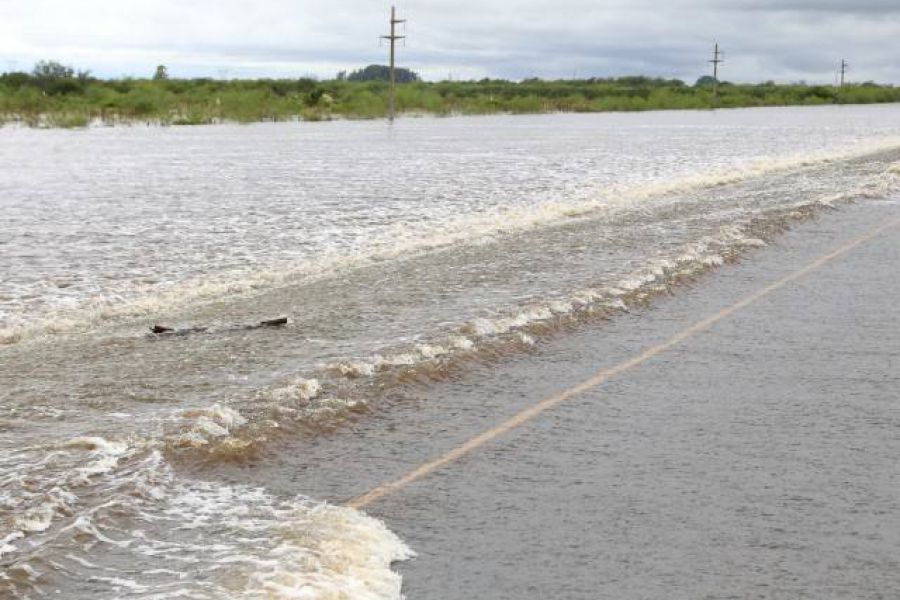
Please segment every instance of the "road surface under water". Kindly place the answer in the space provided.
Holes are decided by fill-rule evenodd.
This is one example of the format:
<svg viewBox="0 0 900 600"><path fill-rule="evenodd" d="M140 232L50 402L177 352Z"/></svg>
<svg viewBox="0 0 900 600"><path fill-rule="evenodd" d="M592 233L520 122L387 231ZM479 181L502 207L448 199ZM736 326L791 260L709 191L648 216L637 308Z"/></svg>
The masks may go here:
<svg viewBox="0 0 900 600"><path fill-rule="evenodd" d="M414 482L391 491L366 506L416 549L419 556L401 567L408 598L888 598L900 587L899 470L895 458L900 448L898 400L900 348L897 263L900 258L900 201L855 205L803 225L767 248L687 289L598 328L591 327L548 341L532 354L474 371L455 381L422 387L420 400L377 422L360 424L355 431L295 446L280 461L225 477L280 481L287 490L300 481L317 481L316 496L351 499L447 453L536 403L653 347L891 220L894 227L635 367L563 403Z"/></svg>
<svg viewBox="0 0 900 600"><path fill-rule="evenodd" d="M711 408L714 394L763 412L767 388L796 382L788 377L742 381L727 365L701 373L716 357L747 365L791 351L778 311L749 325L759 353L728 340L710 343L708 360L681 365L667 354L649 384L635 379L643 368L533 423L525 447L495 446L451 468L359 510L341 505L611 362L659 339L798 260L896 213L891 199L900 185L900 116L895 106L402 121L389 131L380 123L293 124L175 129L102 129L75 132L0 130L3 239L0 287L0 590L11 597L234 598L398 598L404 572L407 597L649 597L670 581L690 594L722 593L727 553L697 555L722 577L688 577L690 553L679 563L672 556L695 541L708 551L718 534L736 562L759 558L726 535L736 500L748 502L745 524L765 519L745 496L758 479L740 487L725 448L743 456L760 480L778 475L769 456L751 460L758 444L803 436L759 427L759 440L683 400ZM697 502L653 504L655 488L680 494L690 477L719 484L719 527L691 532ZM808 298L819 333L853 341L849 333L825 330L836 291L824 284ZM758 580L780 585L773 563L763 563L735 594L743 598ZM681 439L692 413L707 420L713 439ZM810 522L834 517L836 507L812 495ZM875 365L863 378L892 376L878 364L889 341L869 348ZM814 434L821 427L811 393L799 398ZM875 573L883 540L860 540ZM814 353L807 366L857 381ZM816 571L789 563L784 577L812 582ZM147 328L159 324L204 330L153 336ZM283 328L245 327L282 314L291 321ZM886 487L897 475L864 451L871 472L881 465ZM887 571L864 582L875 591L891 579ZM873 259L889 283L891 264ZM853 582L836 576L835 596ZM799 240L795 254L780 252L789 240ZM599 398L619 415L595 410ZM660 538L658 561L646 548ZM782 414L752 413L782 423ZM897 508L879 499L873 511ZM622 566L643 559L644 570ZM820 439L805 441L813 455Z"/></svg>

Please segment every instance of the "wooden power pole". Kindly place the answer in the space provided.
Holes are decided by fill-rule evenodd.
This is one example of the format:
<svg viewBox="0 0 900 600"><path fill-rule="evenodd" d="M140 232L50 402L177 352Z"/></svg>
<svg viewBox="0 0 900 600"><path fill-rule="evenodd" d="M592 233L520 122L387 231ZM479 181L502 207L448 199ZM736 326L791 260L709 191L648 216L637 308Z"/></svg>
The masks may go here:
<svg viewBox="0 0 900 600"><path fill-rule="evenodd" d="M389 111L388 118L392 123L395 117L395 88L396 84L395 75L395 41L406 37L397 35L395 28L397 24L404 23L406 19L397 19L396 14L395 7L392 5L390 20L390 35L380 36L384 39L389 40L390 46L389 77Z"/></svg>
<svg viewBox="0 0 900 600"><path fill-rule="evenodd" d="M845 75L849 65L845 59L841 59L840 78L840 89L843 89L845 82Z"/></svg>
<svg viewBox="0 0 900 600"><path fill-rule="evenodd" d="M718 97L718 66L725 61L722 57L724 53L720 50L717 41L714 47L714 54L713 58L710 62L713 66L713 101L714 107L717 103Z"/></svg>

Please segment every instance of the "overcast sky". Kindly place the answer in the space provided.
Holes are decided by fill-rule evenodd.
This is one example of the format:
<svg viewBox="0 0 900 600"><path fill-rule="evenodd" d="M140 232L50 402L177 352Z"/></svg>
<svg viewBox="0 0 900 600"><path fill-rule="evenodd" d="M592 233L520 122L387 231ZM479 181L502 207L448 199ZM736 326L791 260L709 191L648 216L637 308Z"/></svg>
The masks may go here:
<svg viewBox="0 0 900 600"><path fill-rule="evenodd" d="M398 62L429 79L498 77L516 79L528 77L559 78L640 74L694 80L708 71L714 41L719 41L726 54L721 77L735 81L800 81L832 83L841 57L850 61L850 80L900 83L900 0L593 0L407 0L397 2L398 16L405 19L406 46L399 49ZM150 76L157 64L166 64L173 76L250 77L333 77L336 72L387 61L387 49L377 37L386 32L390 3L377 0L0 0L0 70L28 70L39 59L55 59L103 77Z"/></svg>

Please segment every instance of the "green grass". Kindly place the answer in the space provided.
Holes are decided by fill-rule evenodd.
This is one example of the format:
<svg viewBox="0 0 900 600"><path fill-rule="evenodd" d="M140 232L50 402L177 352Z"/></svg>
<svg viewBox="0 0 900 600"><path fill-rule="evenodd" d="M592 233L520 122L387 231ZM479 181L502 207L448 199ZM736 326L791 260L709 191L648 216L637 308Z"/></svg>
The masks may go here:
<svg viewBox="0 0 900 600"><path fill-rule="evenodd" d="M0 123L17 122L36 127L83 127L94 121L109 123L146 122L177 125L205 124L225 121L242 122L297 120L317 121L333 118L369 119L386 117L388 86L382 81L246 80L223 81L207 79L175 80L100 80L86 77L48 80L34 75L17 73L0 75ZM532 79L519 82L488 80L461 82L411 82L397 86L397 107L400 112L442 115L461 114L634 111L668 109L693 109L768 106L900 102L900 88L867 84L846 86L842 91L832 86L758 84L721 84L715 104L710 87L689 86L680 81L639 77L549 81Z"/></svg>

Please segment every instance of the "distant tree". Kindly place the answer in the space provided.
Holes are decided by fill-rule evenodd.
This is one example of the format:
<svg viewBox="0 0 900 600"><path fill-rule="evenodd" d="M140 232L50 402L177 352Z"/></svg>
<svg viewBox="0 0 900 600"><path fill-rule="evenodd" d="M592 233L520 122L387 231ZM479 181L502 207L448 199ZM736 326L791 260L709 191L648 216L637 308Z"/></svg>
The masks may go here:
<svg viewBox="0 0 900 600"><path fill-rule="evenodd" d="M35 85L45 93L50 95L59 94L80 93L84 91L85 85L91 80L90 71L76 71L71 67L55 61L39 61L35 66L32 72L32 77Z"/></svg>
<svg viewBox="0 0 900 600"><path fill-rule="evenodd" d="M153 80L159 81L166 80L169 78L167 67L164 65L158 65L153 76Z"/></svg>
<svg viewBox="0 0 900 600"><path fill-rule="evenodd" d="M695 87L704 87L711 86L715 83L715 79L709 75L705 75L699 78L698 78L695 84Z"/></svg>
<svg viewBox="0 0 900 600"><path fill-rule="evenodd" d="M8 72L0 76L0 81L6 86L12 88L20 88L33 84L33 79L30 74L23 72Z"/></svg>
<svg viewBox="0 0 900 600"><path fill-rule="evenodd" d="M347 81L389 81L389 66L373 64L361 69L351 72L347 77ZM399 83L408 83L420 81L420 77L414 72L406 68L398 67L395 70L395 80Z"/></svg>
<svg viewBox="0 0 900 600"><path fill-rule="evenodd" d="M34 77L45 79L68 79L74 77L75 73L74 68L62 64L56 61L39 61L35 65L32 73Z"/></svg>
<svg viewBox="0 0 900 600"><path fill-rule="evenodd" d="M347 79L347 71L345 70L341 70L343 71L339 71L336 75L336 80L339 81L343 81Z"/></svg>

